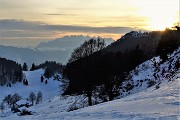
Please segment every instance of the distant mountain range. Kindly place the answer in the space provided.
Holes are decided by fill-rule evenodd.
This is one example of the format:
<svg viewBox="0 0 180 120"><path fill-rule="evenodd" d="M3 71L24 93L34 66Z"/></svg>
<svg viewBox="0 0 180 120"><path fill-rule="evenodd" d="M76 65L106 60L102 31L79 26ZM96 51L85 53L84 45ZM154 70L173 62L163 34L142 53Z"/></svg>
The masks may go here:
<svg viewBox="0 0 180 120"><path fill-rule="evenodd" d="M58 38L52 41L44 42L42 42L35 47L39 50L58 50L67 51L71 51L78 47L86 40L88 40L92 38L88 36L84 36L80 35L79 36L73 35L75 36L65 36L62 38ZM105 41L106 45L108 45L113 42L113 39L109 38L103 38Z"/></svg>
<svg viewBox="0 0 180 120"><path fill-rule="evenodd" d="M32 63L39 64L46 61L56 61L61 63L64 64L68 61L73 50L81 45L85 40L88 40L92 37L87 36L83 36L81 35L79 36L65 36L62 38L58 38L52 41L47 42L43 42L33 48L21 48L9 46L6 46L0 45L0 57L6 58L9 59L16 61L21 64L25 62L27 63L30 68ZM106 45L108 45L113 42L113 39L109 38L104 38Z"/></svg>
<svg viewBox="0 0 180 120"><path fill-rule="evenodd" d="M21 48L9 46L4 46L0 45L0 57L2 57L16 61L21 64L25 62L27 63L30 68L32 63L39 64L46 61L54 61L59 62L63 64L67 64L66 63L70 57L74 49L78 47L86 40L92 39L90 38L92 37L79 35L80 36L65 36L61 38L58 38L52 41L44 42L42 42L33 48ZM114 43L114 40L110 38L102 38L104 39L107 46L104 50L106 51L113 52L124 52L131 49L135 48L138 44L148 55L152 55L156 48L161 37L161 32L157 32L143 33L135 31L131 31L116 41Z"/></svg>

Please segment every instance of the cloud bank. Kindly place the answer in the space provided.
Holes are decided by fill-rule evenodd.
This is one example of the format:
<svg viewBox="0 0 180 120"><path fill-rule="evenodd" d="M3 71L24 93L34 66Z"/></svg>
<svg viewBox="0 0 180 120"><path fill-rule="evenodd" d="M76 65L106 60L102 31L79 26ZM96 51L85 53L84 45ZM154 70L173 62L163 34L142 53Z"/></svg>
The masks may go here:
<svg viewBox="0 0 180 120"><path fill-rule="evenodd" d="M124 27L95 27L85 26L65 25L54 25L46 24L42 22L37 22L21 20L13 19L1 19L0 22L0 40L6 42L8 42L8 40L11 40L11 44L13 39L13 41L22 40L26 40L30 41L31 40L39 42L37 41L40 40L51 40L55 38L70 34L70 35L74 34L75 35L79 34L88 35L98 35L104 37L104 36L107 37L107 36L111 37L116 36L114 35L120 36L120 35L133 30L137 30L136 28Z"/></svg>

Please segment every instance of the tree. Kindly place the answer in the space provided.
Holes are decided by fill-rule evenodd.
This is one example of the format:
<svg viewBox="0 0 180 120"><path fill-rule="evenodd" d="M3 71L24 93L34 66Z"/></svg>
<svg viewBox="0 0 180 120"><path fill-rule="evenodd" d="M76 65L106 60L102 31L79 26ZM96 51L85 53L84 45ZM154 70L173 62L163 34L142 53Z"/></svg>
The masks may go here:
<svg viewBox="0 0 180 120"><path fill-rule="evenodd" d="M119 95L119 83L120 81L118 77L116 76L110 76L110 78L105 81L105 89L104 87L105 92L108 96L109 97L109 101L113 100L113 99Z"/></svg>
<svg viewBox="0 0 180 120"><path fill-rule="evenodd" d="M26 78L26 82L25 82L28 87L28 83L29 84L27 79Z"/></svg>
<svg viewBox="0 0 180 120"><path fill-rule="evenodd" d="M40 104L38 103L42 102L42 92L40 90L37 95L36 104Z"/></svg>
<svg viewBox="0 0 180 120"><path fill-rule="evenodd" d="M21 96L16 93L11 97L11 98L10 102L12 106L11 110L15 110L16 108L15 107L15 103L20 100L21 100Z"/></svg>
<svg viewBox="0 0 180 120"><path fill-rule="evenodd" d="M21 65L16 62L9 60L8 60L4 58L0 58L0 85L2 85L2 86L6 84L7 83L12 83L21 82L22 76L22 69Z"/></svg>
<svg viewBox="0 0 180 120"><path fill-rule="evenodd" d="M45 81L44 80L44 78L41 74L41 82Z"/></svg>
<svg viewBox="0 0 180 120"><path fill-rule="evenodd" d="M178 70L180 67L180 61L178 59L175 63L175 70Z"/></svg>
<svg viewBox="0 0 180 120"><path fill-rule="evenodd" d="M20 100L21 100L21 96L16 93L13 95L10 94L4 98L3 102L5 102L9 105L11 106L11 110L14 111L12 110L16 110L15 103Z"/></svg>
<svg viewBox="0 0 180 120"><path fill-rule="evenodd" d="M0 105L0 109L2 112L3 113L5 108L4 103L3 101Z"/></svg>
<svg viewBox="0 0 180 120"><path fill-rule="evenodd" d="M48 68L49 73L48 71L48 73L51 78L52 76L62 72L63 67L64 67L61 63L57 63L54 61L47 61L44 63L39 64L41 65L36 65L36 69L42 69L46 70ZM45 75L44 77L46 77Z"/></svg>
<svg viewBox="0 0 180 120"><path fill-rule="evenodd" d="M174 50L178 48L179 44L178 35L179 33L175 30L166 29L163 33L161 37L161 41L160 39L157 49L157 54L161 56L160 57L162 60L162 62L165 62L168 58L167 54L168 56L168 54L173 52Z"/></svg>
<svg viewBox="0 0 180 120"><path fill-rule="evenodd" d="M46 84L49 82L46 80L45 83Z"/></svg>
<svg viewBox="0 0 180 120"><path fill-rule="evenodd" d="M25 79L23 80L23 84L28 86L28 81L29 80Z"/></svg>
<svg viewBox="0 0 180 120"><path fill-rule="evenodd" d="M96 52L102 50L105 46L104 40L99 38L97 39L92 38L92 39L89 40L84 42L81 46L75 49L70 58L67 66L66 67L67 72L65 72L64 76L68 78L69 80L68 90L72 92L74 94L85 94L88 98L88 103L90 107L92 104L92 94L94 87L94 81L93 77L90 77L90 72L92 69L91 65L94 58L91 58L91 55ZM81 61L82 58L88 58L85 60ZM81 85L81 86L78 85L82 84ZM69 66L70 68L67 67ZM81 80L81 84L80 82ZM75 66L77 67L74 67Z"/></svg>
<svg viewBox="0 0 180 120"><path fill-rule="evenodd" d="M139 45L138 44L132 52L131 55L132 58L131 59L130 57L132 66L136 67L138 65L144 61L145 61L145 57L146 57L144 54L143 50L141 49Z"/></svg>
<svg viewBox="0 0 180 120"><path fill-rule="evenodd" d="M31 68L30 71L32 71L36 70L36 67L34 63L33 63Z"/></svg>
<svg viewBox="0 0 180 120"><path fill-rule="evenodd" d="M29 101L33 102L32 103L33 106L36 99L36 96L32 91L29 95Z"/></svg>
<svg viewBox="0 0 180 120"><path fill-rule="evenodd" d="M24 63L23 66L22 70L23 68L23 71L28 71L28 67L26 63Z"/></svg>
<svg viewBox="0 0 180 120"><path fill-rule="evenodd" d="M46 67L44 74L45 77L49 79L51 77L51 73L49 72L51 72L49 68L50 67Z"/></svg>
<svg viewBox="0 0 180 120"><path fill-rule="evenodd" d="M91 55L91 54L104 48L105 46L105 44L104 39L98 38L97 39L93 38L89 40L84 42L81 46L75 49L74 51L71 55L70 60L69 58L69 63L77 60L84 57Z"/></svg>
<svg viewBox="0 0 180 120"><path fill-rule="evenodd" d="M11 98L11 102L14 103L15 103L20 100L21 100L21 96L19 94L15 93Z"/></svg>
<svg viewBox="0 0 180 120"><path fill-rule="evenodd" d="M11 97L12 97L10 93L9 95L5 96L6 97L2 100L5 102L9 105L10 105L11 101Z"/></svg>

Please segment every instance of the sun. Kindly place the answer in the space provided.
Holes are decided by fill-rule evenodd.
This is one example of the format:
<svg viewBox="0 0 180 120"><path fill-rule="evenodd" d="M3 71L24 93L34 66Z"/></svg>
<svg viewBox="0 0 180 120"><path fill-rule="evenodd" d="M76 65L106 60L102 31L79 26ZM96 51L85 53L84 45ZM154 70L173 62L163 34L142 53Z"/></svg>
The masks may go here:
<svg viewBox="0 0 180 120"><path fill-rule="evenodd" d="M173 25L176 21L177 20L172 18L174 17L166 16L157 16L159 15L155 16L155 15L149 18L149 27L148 25L149 28L147 29L154 30L163 30L167 28L174 26Z"/></svg>
<svg viewBox="0 0 180 120"><path fill-rule="evenodd" d="M148 0L150 1L143 0L139 0L137 4L139 8L139 12L138 13L139 15L147 18L147 26L143 27L146 29L151 30L163 30L167 28L168 27L172 27L174 23L178 22L179 16L179 1L177 0Z"/></svg>

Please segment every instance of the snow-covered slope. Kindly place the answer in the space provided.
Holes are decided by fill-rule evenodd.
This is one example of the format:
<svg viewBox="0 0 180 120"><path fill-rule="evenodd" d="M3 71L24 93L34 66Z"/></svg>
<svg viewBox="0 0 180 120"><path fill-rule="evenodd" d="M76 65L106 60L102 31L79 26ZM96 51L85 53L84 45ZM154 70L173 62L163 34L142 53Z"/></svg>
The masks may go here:
<svg viewBox="0 0 180 120"><path fill-rule="evenodd" d="M2 118L5 120L13 119L14 120L45 120L43 119L52 120L86 120L100 120L98 119L108 120L112 119L117 120L157 120L176 120L180 119L179 114L180 110L179 107L180 103L179 94L179 89L180 85L179 84L180 80L178 77L177 79L170 81L171 82L166 81L161 84L159 89L152 87L140 92L121 99L108 102L97 105L90 107L88 107L74 111L68 112L62 110L65 108L61 107L66 105L65 101L60 100L56 96L53 100L46 104L40 104L31 109L35 111L34 115L28 116L17 116L16 114L12 114L9 116ZM180 76L180 74L177 74L176 77Z"/></svg>
<svg viewBox="0 0 180 120"><path fill-rule="evenodd" d="M180 119L180 100L179 96L180 92L180 69L175 67L177 62L180 57L180 48L170 55L168 61L162 64L159 56L147 61L136 67L136 69L130 72L127 78L123 83L120 90L121 94L120 99L92 106L69 112L68 113L69 106L74 104L83 101L84 97L82 96L70 96L65 98L57 96L53 97L49 99L45 99L41 104L35 105L27 109L32 111L33 115L25 116L19 116L16 114L11 113L3 115L6 117L0 117L4 120L10 120L8 119L18 120L45 120L43 119L52 120L85 120L97 120L101 119L108 120L112 119L117 120L157 120L176 120ZM34 72L27 72L25 73L28 79L31 80L30 85L36 86L36 84L42 84L40 81L40 75L44 71L39 70ZM50 89L46 91L42 94L48 94L46 98L53 96L57 93L59 89L52 89L52 93L50 87L45 88L43 84L43 89ZM37 78L38 82L33 80ZM55 86L54 83L52 83L52 86ZM35 90L39 88L37 87Z"/></svg>
<svg viewBox="0 0 180 120"><path fill-rule="evenodd" d="M180 48L176 50L171 54L170 54L168 59L166 62L162 63L160 57L156 57L143 63L138 66L132 71L129 74L126 81L124 81L121 87L120 91L121 95L120 98L127 96L127 95L137 93L150 87L154 85L154 87L158 88L161 83L165 81L172 81L170 80L175 79L179 76L175 76L177 75L179 71L175 66L179 62L180 58Z"/></svg>
<svg viewBox="0 0 180 120"><path fill-rule="evenodd" d="M49 114L43 117L38 117L34 116L35 119L75 119L82 120L87 119L85 120L90 120L97 119L95 120L101 119L108 120L112 119L121 120L140 119L149 120L155 119L168 120L174 120L179 119L179 107L180 103L179 96L179 85L180 79L177 79L171 82L162 84L158 90L157 90L153 87L146 90L137 94L132 95L125 98L105 103L90 107L67 113L57 113Z"/></svg>
<svg viewBox="0 0 180 120"><path fill-rule="evenodd" d="M45 84L45 82L42 83L40 77L41 79L41 76L44 72L43 68L38 70L32 71L24 71L24 76L25 74L27 81L28 79L28 86L24 85L22 84L24 83L18 83L14 84L13 83L11 87L3 86L0 87L1 94L0 95L0 101L2 101L6 95L11 94L17 93L18 94L24 98L24 99L28 97L31 91L37 94L40 90L41 91L43 96L43 100L45 100L49 98L51 98L55 96L60 94L59 91L59 85L62 83L56 80L52 80L54 79L52 78L49 79L47 84ZM47 79L43 80L45 81Z"/></svg>

